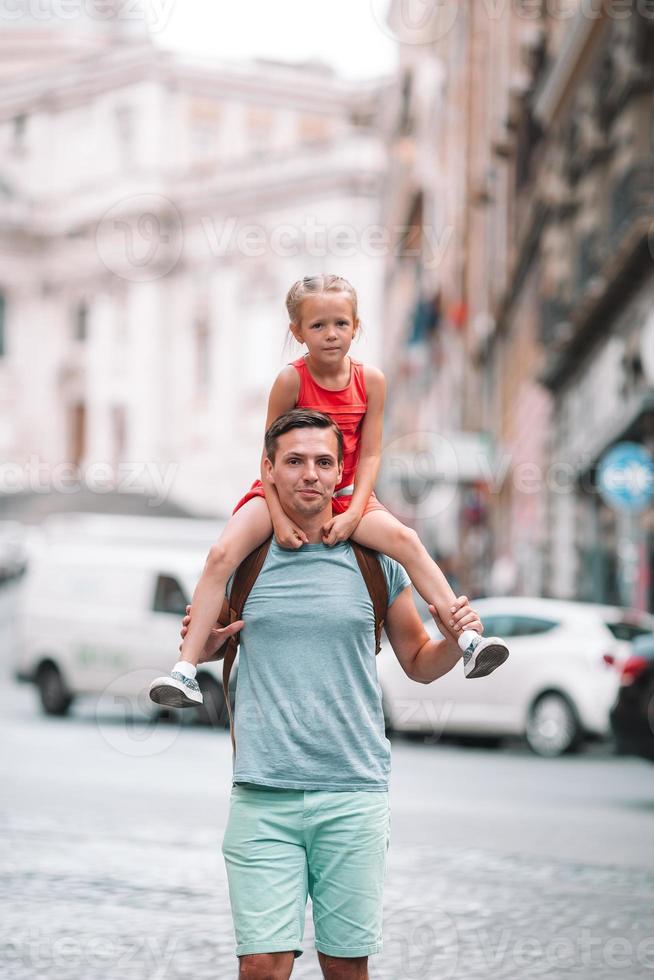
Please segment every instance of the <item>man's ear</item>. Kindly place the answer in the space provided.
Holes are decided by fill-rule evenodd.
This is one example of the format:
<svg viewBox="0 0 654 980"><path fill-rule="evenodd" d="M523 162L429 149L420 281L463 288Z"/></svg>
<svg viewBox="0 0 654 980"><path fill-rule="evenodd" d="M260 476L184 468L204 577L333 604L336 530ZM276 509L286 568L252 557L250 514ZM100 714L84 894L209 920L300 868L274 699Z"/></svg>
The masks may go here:
<svg viewBox="0 0 654 980"><path fill-rule="evenodd" d="M270 459L266 456L263 461L265 474L270 482L274 484L273 471L273 465Z"/></svg>

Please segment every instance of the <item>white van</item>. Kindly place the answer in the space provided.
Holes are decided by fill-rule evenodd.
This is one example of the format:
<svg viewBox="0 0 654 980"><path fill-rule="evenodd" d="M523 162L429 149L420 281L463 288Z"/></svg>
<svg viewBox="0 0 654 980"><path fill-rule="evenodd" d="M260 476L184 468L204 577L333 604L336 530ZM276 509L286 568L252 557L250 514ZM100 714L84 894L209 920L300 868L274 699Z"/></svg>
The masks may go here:
<svg viewBox="0 0 654 980"><path fill-rule="evenodd" d="M59 533L33 544L17 602L15 679L36 684L44 712L55 715L65 715L75 698L87 695L134 699L145 712L160 710L148 698L149 681L170 669L178 655L180 624L215 534L200 549L195 541L191 547L152 543L132 545L117 533L113 541L87 534L84 538ZM194 713L200 723L229 726L222 688L222 661L199 666L197 678L205 700L197 709L185 709L184 714ZM233 683L230 677L231 700L233 705Z"/></svg>

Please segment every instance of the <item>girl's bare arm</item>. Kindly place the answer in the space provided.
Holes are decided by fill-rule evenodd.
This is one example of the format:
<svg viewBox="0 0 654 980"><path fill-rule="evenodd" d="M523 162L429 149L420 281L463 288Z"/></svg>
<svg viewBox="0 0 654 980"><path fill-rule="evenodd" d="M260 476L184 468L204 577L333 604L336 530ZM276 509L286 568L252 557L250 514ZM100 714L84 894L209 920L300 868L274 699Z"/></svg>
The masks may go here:
<svg viewBox="0 0 654 980"><path fill-rule="evenodd" d="M367 408L362 425L359 462L357 467L352 500L348 509L360 517L374 488L380 465L386 383L383 373L376 368L367 366L365 372L367 395Z"/></svg>

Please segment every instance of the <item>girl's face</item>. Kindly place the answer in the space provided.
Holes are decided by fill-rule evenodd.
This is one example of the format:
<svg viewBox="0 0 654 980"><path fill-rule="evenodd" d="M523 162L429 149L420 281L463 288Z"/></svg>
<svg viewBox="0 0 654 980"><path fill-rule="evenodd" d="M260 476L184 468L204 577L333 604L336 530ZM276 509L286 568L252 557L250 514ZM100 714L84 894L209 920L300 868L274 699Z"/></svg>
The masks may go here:
<svg viewBox="0 0 654 980"><path fill-rule="evenodd" d="M302 302L299 313L300 323L290 324L291 331L298 342L305 343L312 358L324 365L334 365L344 358L350 347L360 321L353 318L352 302L348 294L343 292L328 292L308 295Z"/></svg>

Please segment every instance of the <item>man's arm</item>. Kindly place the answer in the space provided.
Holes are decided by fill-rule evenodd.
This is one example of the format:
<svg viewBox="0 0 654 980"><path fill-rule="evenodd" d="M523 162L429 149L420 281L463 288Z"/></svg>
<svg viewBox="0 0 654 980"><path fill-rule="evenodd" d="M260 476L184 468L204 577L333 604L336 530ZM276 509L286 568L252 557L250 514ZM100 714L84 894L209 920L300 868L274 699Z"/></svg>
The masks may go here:
<svg viewBox="0 0 654 980"><path fill-rule="evenodd" d="M434 605L428 608L444 638L431 640L422 623L414 602L411 587L407 586L397 597L388 609L385 625L387 635L400 664L407 675L416 682L428 684L447 673L461 658L462 652L457 643L457 637L461 632L454 633L440 621ZM451 615L454 622L466 628L482 627L477 614L470 607L466 596L460 596L456 602L456 611Z"/></svg>

